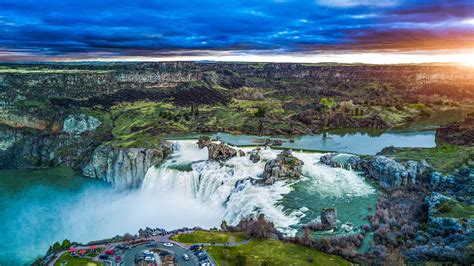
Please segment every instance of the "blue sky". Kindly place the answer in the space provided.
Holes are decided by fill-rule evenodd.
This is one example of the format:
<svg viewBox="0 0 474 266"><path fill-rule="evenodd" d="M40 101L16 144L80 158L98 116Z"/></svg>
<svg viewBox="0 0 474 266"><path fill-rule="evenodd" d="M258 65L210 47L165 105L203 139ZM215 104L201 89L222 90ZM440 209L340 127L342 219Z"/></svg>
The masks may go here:
<svg viewBox="0 0 474 266"><path fill-rule="evenodd" d="M39 1L25 0L0 0L0 61L85 59L184 58L213 58L217 56L252 57L256 58L320 56L333 56L353 54L418 55L442 55L472 53L474 46L474 0L466 1L352 0L323 0L293 1L289 0L211 1L206 0L196 1L175 0L171 1L134 1L84 0L80 1L58 0Z"/></svg>

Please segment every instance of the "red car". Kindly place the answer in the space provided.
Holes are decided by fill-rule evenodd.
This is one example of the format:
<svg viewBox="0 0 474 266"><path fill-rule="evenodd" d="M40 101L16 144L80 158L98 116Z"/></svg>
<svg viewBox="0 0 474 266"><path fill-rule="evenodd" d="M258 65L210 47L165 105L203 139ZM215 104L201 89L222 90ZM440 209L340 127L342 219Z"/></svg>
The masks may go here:
<svg viewBox="0 0 474 266"><path fill-rule="evenodd" d="M106 249L105 254L110 255L114 255L115 254L114 250L107 250Z"/></svg>
<svg viewBox="0 0 474 266"><path fill-rule="evenodd" d="M116 256L115 259L116 264L117 263L121 262L121 256Z"/></svg>

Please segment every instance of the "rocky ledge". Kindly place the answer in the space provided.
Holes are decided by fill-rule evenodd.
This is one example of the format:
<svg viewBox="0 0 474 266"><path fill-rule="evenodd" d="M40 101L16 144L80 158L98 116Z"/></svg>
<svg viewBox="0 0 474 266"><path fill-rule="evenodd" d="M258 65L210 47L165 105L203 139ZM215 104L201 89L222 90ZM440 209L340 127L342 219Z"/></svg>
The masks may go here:
<svg viewBox="0 0 474 266"><path fill-rule="evenodd" d="M208 149L208 159L211 160L226 160L230 158L235 157L238 155L241 156L245 156L245 153L241 150L238 151L224 144L214 143L212 142L210 137L208 136L201 136L198 141L197 143L199 148L201 149L206 148Z"/></svg>
<svg viewBox="0 0 474 266"><path fill-rule="evenodd" d="M427 175L429 166L426 161L419 162L410 160L406 162L398 162L385 156L379 155L366 159L362 159L356 155L331 153L323 155L320 159L321 162L332 167L337 167L344 166L358 171L362 171L369 177L378 181L379 184L384 188L389 188L413 185L422 182Z"/></svg>
<svg viewBox="0 0 474 266"><path fill-rule="evenodd" d="M83 174L88 177L101 179L114 185L114 187L121 189L134 188L138 188L142 183L146 173L150 167L160 164L172 151L172 145L168 142L162 142L159 148L154 149L144 148L128 148L126 149L113 147L111 144L103 144L96 148L89 163L83 167Z"/></svg>
<svg viewBox="0 0 474 266"><path fill-rule="evenodd" d="M300 160L293 156L291 150L284 150L274 159L270 160L265 164L264 171L262 175L262 183L266 185L271 185L278 181L288 179L297 179L301 176L302 172L303 161Z"/></svg>
<svg viewBox="0 0 474 266"><path fill-rule="evenodd" d="M458 122L452 123L444 127L438 128L436 131L436 139L453 145L474 145L474 113L472 113L467 116L463 122Z"/></svg>

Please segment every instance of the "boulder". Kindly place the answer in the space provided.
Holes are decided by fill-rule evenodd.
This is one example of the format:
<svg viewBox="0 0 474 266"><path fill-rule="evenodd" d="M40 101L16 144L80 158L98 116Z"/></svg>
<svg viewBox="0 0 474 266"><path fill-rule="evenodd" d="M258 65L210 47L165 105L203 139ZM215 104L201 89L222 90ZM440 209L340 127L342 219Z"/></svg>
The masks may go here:
<svg viewBox="0 0 474 266"><path fill-rule="evenodd" d="M337 210L334 208L326 208L321 210L321 223L326 226L333 228L335 228L337 223Z"/></svg>
<svg viewBox="0 0 474 266"><path fill-rule="evenodd" d="M301 176L302 172L303 161L300 160L293 156L291 150L285 150L280 153L275 159L270 160L266 163L264 168L264 172L262 176L262 182L267 185L273 184L277 181L288 179L297 179Z"/></svg>
<svg viewBox="0 0 474 266"><path fill-rule="evenodd" d="M284 143L283 142L282 140L278 140L266 139L265 142L264 146L270 146L268 147L275 146L280 146Z"/></svg>
<svg viewBox="0 0 474 266"><path fill-rule="evenodd" d="M254 163L255 163L259 162L261 158L259 154L260 150L259 148L256 149L251 151L250 154L250 160Z"/></svg>
<svg viewBox="0 0 474 266"><path fill-rule="evenodd" d="M329 230L334 229L337 227L337 210L334 208L325 208L321 210L320 220L317 219L309 223L302 225L302 228L306 228L317 231L325 231Z"/></svg>
<svg viewBox="0 0 474 266"><path fill-rule="evenodd" d="M199 148L202 149L206 147L208 148L208 159L211 160L226 160L232 157L238 156L237 155L237 150L234 149L224 144L213 143L210 137L208 136L200 136L199 139L197 143ZM245 156L244 152L240 150L239 153L240 156Z"/></svg>
<svg viewBox="0 0 474 266"><path fill-rule="evenodd" d="M209 160L226 160L232 157L238 156L237 155L237 151L234 149L224 144L220 144L212 143L208 145L208 154Z"/></svg>
<svg viewBox="0 0 474 266"><path fill-rule="evenodd" d="M245 153L243 150L239 150L238 153L240 157L245 157L246 154Z"/></svg>

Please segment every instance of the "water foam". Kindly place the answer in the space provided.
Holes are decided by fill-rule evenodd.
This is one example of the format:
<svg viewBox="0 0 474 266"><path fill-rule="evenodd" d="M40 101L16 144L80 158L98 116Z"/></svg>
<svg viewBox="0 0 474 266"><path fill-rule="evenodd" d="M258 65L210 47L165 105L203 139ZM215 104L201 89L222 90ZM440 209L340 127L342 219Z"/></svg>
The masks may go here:
<svg viewBox="0 0 474 266"><path fill-rule="evenodd" d="M291 182L280 181L270 186L263 186L252 184L251 180L256 179L263 173L265 162L276 157L280 151L269 149L261 150L262 161L253 164L248 157L235 157L223 162L219 162L207 160L207 149L199 150L195 142L187 141L178 141L174 142L176 149L171 158L159 167L153 167L148 170L142 186L142 192L178 192L182 196L189 199L196 199L205 206L222 211L222 219L234 225L247 216L262 213L280 229L288 233L293 233L292 226L297 224L304 215L299 209L292 212L285 211L280 202L284 196L293 190ZM358 196L372 193L373 189L362 180L355 172L332 168L318 163L321 154L311 154L294 152L294 156L304 161L303 172L304 178L312 180L312 185L307 188L309 192L314 193L321 197L335 197ZM244 151L249 152L251 148L245 148Z"/></svg>

